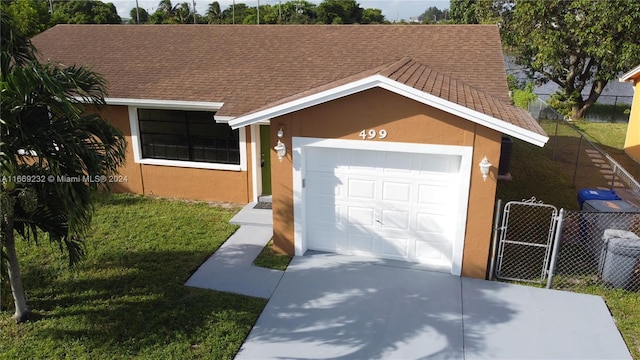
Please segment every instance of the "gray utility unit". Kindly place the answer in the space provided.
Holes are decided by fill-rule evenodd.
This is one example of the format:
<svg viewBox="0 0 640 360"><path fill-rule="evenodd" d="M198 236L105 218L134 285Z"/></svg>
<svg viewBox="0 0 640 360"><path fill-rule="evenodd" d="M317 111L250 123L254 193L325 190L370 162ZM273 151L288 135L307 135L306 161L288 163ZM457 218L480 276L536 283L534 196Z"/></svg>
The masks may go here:
<svg viewBox="0 0 640 360"><path fill-rule="evenodd" d="M604 213L638 213L640 218L640 208L622 200L588 200L583 202L582 211L584 212L603 213L602 216L597 216L580 224L583 228L583 235L585 235L586 244L592 252L593 258L598 261L598 268L602 269L602 252L604 244L602 239L605 229L609 229L630 230L633 223L633 216L611 216Z"/></svg>
<svg viewBox="0 0 640 360"><path fill-rule="evenodd" d="M640 208L637 207L623 200L587 200L583 202L582 211L593 212L640 212Z"/></svg>
<svg viewBox="0 0 640 360"><path fill-rule="evenodd" d="M603 255L602 280L616 288L624 288L628 286L636 268L640 257L640 238L636 234L629 231L613 229L607 229L604 233L603 239L605 243L605 250Z"/></svg>

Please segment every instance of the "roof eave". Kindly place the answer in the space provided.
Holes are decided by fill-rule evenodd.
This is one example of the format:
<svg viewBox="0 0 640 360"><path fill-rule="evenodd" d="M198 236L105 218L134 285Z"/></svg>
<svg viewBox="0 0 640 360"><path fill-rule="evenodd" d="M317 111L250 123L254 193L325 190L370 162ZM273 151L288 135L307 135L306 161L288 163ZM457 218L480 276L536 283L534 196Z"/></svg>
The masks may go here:
<svg viewBox="0 0 640 360"><path fill-rule="evenodd" d="M172 100L144 99L124 98L105 98L105 102L109 105L119 105L139 107L146 107L156 109L184 110L201 111L217 111L225 104L222 102L212 102L194 101Z"/></svg>
<svg viewBox="0 0 640 360"><path fill-rule="evenodd" d="M214 120L218 123L222 123L227 124L238 117L234 116L216 115L218 114L214 115ZM269 125L271 121L267 120L260 121L254 124L261 125Z"/></svg>
<svg viewBox="0 0 640 360"><path fill-rule="evenodd" d="M274 118L340 98L376 87L379 87L468 120L535 145L541 147L545 145L549 138L545 136L471 109L416 89L381 75L374 75L369 77L314 94L239 117L230 121L228 125L235 129Z"/></svg>
<svg viewBox="0 0 640 360"><path fill-rule="evenodd" d="M619 82L633 82L637 81L636 78L640 77L640 65L639 65L635 67L635 68L624 74L620 77Z"/></svg>

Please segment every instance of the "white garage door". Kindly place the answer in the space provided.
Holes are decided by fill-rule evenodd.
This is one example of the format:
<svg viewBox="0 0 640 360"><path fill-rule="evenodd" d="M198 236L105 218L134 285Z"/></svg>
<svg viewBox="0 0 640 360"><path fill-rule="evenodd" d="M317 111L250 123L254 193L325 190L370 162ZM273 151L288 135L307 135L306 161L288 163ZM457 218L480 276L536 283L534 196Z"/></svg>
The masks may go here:
<svg viewBox="0 0 640 360"><path fill-rule="evenodd" d="M349 254L371 256L426 264L435 269L451 271L456 237L461 236L460 223L464 216L459 216L461 200L461 196L466 198L469 194L460 192L461 182L465 178L462 164L464 156L455 154L437 154L316 147L307 147L304 152L303 161L304 175L304 208L306 220L306 240L308 249ZM468 184L468 172L465 180Z"/></svg>

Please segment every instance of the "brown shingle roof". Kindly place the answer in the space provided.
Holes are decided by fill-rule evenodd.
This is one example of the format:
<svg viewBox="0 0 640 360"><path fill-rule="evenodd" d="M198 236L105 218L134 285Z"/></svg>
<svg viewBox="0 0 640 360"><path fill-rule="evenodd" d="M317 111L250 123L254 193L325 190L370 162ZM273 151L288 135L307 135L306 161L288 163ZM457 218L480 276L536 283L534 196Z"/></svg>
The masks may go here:
<svg viewBox="0 0 640 360"><path fill-rule="evenodd" d="M501 44L497 27L489 25L438 25L420 26L394 25L350 26L266 25L262 26L220 25L150 25L146 26L104 25L58 25L32 39L43 58L69 65L76 64L88 65L108 79L109 97L116 98L224 102L218 116L241 116L279 100L388 64L407 56L416 61L405 75L407 83L430 92L447 92L448 96L468 99L467 103L486 105L493 100L483 98L483 94L502 101L509 101ZM415 72L428 68L439 76L416 76ZM459 82L452 83L443 74L463 81L469 87L461 87Z"/></svg>
<svg viewBox="0 0 640 360"><path fill-rule="evenodd" d="M546 136L546 134L535 119L526 111L513 105L509 101L505 101L488 93L475 88L466 83L435 71L425 65L421 64L410 58L406 58L399 61L379 73L391 79L438 97L509 123L536 133Z"/></svg>
<svg viewBox="0 0 640 360"><path fill-rule="evenodd" d="M536 120L526 111L511 104L511 101L506 101L471 86L465 82L451 77L434 70L429 67L410 58L406 57L397 61L344 78L267 104L263 107L252 112L255 113L284 104L361 80L365 79L374 75L380 75L397 82L411 87L415 89L484 114L496 119L543 136L547 136Z"/></svg>

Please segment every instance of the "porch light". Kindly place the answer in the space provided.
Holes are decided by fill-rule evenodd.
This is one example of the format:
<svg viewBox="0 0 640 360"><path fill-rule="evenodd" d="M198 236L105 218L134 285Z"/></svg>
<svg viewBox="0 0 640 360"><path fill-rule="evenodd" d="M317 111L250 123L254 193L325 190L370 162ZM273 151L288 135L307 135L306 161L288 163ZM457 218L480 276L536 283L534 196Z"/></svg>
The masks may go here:
<svg viewBox="0 0 640 360"><path fill-rule="evenodd" d="M283 138L284 134L283 126L281 126L278 131L277 133L278 141L274 149L276 151L279 161L282 162L284 157L286 156L286 145L280 141Z"/></svg>
<svg viewBox="0 0 640 360"><path fill-rule="evenodd" d="M488 177L490 169L492 166L492 165L489 161L486 156L485 156L481 162L479 164L482 175L484 181L486 181Z"/></svg>

